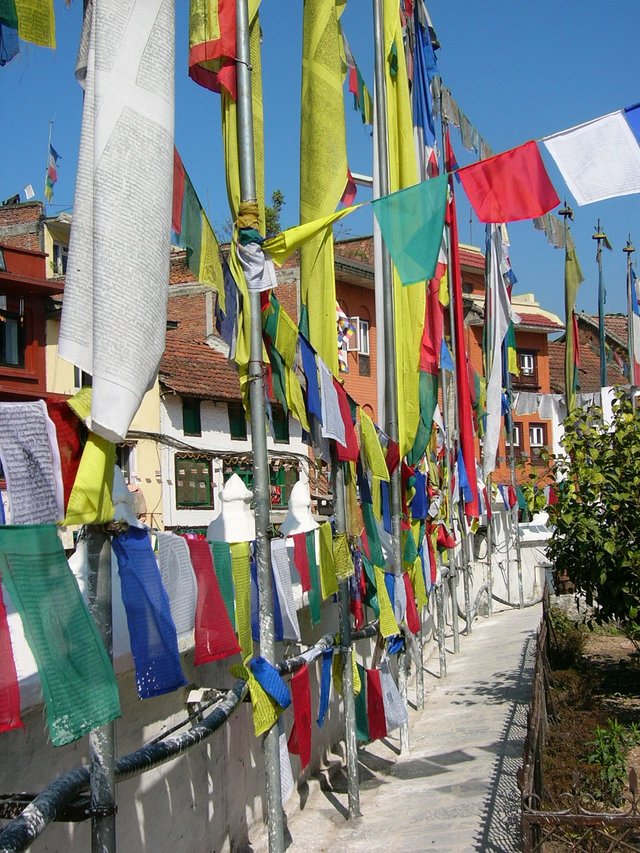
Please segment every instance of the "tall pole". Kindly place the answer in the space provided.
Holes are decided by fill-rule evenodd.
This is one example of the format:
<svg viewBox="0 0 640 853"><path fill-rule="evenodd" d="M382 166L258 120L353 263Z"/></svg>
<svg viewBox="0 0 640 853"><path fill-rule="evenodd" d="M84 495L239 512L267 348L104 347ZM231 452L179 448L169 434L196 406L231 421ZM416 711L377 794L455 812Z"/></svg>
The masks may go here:
<svg viewBox="0 0 640 853"><path fill-rule="evenodd" d="M493 334L493 324L495 320L493 313L494 307L491 290L491 254L489 250L490 225L486 225L485 275L485 302L486 306L485 315L485 329L484 333L485 347L485 377L488 384L493 365L493 352L492 348ZM488 613L492 616L493 606L493 573L492 569L493 547L491 516L491 498L492 494L491 487L491 475L488 473L486 482L487 494L487 565L488 609Z"/></svg>
<svg viewBox="0 0 640 853"><path fill-rule="evenodd" d="M518 586L518 599L519 609L524 608L524 599L520 536L519 525L519 507L516 499L515 513L514 515L514 508L510 508L509 513L511 524L514 534L514 541L516 553L517 576ZM509 431L510 451L509 455L511 487L517 495L517 485L515 455L515 431L512 412L510 412L509 423ZM507 398L511 409L512 391L511 375L508 368L506 372L507 390ZM507 559L508 567L507 571L509 572L509 558Z"/></svg>
<svg viewBox="0 0 640 853"><path fill-rule="evenodd" d="M262 321L259 291L249 290L251 319L249 375L249 392L251 416L251 434L253 458L253 480L256 536L256 558L259 599L259 631L260 653L270 663L275 664L274 627L270 545L268 535L270 523L270 482L268 465L262 355ZM241 203L256 202L257 198L255 173L248 6L247 0L236 0L236 22L238 146ZM280 774L279 737L277 726L273 726L264 737L263 743L266 771L267 826L270 853L283 853L285 846Z"/></svg>
<svg viewBox="0 0 640 853"><path fill-rule="evenodd" d="M626 254L627 278L627 303L628 325L628 351L629 377L632 407L635 413L636 405L636 401L635 394L637 386L635 372L635 367L636 361L635 357L636 347L634 323L634 319L635 313L634 306L637 302L637 293L633 294L633 289L635 285L632 267L632 254L636 251L629 237L623 250Z"/></svg>
<svg viewBox="0 0 640 853"><path fill-rule="evenodd" d="M360 816L360 805L355 706L352 660L353 652L349 603L349 580L343 580L339 583L338 602L339 608L340 642L344 711L347 768L347 786L349 819L354 819ZM344 469L343 464L338 461L334 448L331 455L335 509L336 534L346 534L346 519Z"/></svg>
<svg viewBox="0 0 640 853"><path fill-rule="evenodd" d="M111 722L89 732L91 827L91 853L116 853L115 754L115 721ZM111 548L109 536L98 525L85 528L87 540L88 574L88 605L110 660L112 660L112 600L111 577Z"/></svg>
<svg viewBox="0 0 640 853"><path fill-rule="evenodd" d="M599 349L600 371L600 387L607 387L606 351L605 346L605 311L604 307L606 300L606 294L603 275L602 252L602 244L609 246L608 240L600 225L599 218L596 228L596 233L592 235L592 239L597 240L597 249L596 258L598 269L598 307L599 329Z"/></svg>
<svg viewBox="0 0 640 853"><path fill-rule="evenodd" d="M394 278L390 255L383 242L381 249L382 255L382 281L384 314L383 321L385 345L385 395L386 433L392 441L399 443L399 434L395 332ZM388 122L387 115L384 43L383 0L373 0L374 43L375 47L375 91L376 123L375 129L378 157L378 183L380 196L388 195L390 191L389 166L387 131ZM401 466L397 465L390 479L390 505L392 525L392 564L397 583L402 581L401 523ZM408 752L408 725L401 727L401 751ZM399 680L402 685L403 671L407 658L403 655L398 660ZM406 694L403 698L406 704Z"/></svg>

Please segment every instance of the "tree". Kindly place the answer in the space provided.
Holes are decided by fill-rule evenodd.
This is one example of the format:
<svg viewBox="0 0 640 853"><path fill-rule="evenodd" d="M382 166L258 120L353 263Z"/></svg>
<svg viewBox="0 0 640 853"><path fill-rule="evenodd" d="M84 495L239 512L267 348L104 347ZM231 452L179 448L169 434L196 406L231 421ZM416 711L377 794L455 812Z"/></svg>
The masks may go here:
<svg viewBox="0 0 640 853"><path fill-rule="evenodd" d="M640 413L634 412L628 399L620 397L615 403L612 424L603 425L601 409L577 410L565 419L563 446L567 456L556 461L558 502L550 508L550 521L555 527L547 552L560 573L566 572L593 611L593 620L598 623L615 619L631 637L637 637L640 627Z"/></svg>
<svg viewBox="0 0 640 853"><path fill-rule="evenodd" d="M282 208L285 203L283 191L278 190L274 190L271 196L271 205L265 205L265 236L270 237L276 235L281 231L280 218Z"/></svg>

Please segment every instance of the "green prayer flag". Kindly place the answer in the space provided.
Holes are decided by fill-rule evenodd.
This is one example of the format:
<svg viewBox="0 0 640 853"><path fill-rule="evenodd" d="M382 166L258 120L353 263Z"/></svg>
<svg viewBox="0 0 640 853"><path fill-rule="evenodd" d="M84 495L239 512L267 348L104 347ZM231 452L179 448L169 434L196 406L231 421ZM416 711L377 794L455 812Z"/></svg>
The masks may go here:
<svg viewBox="0 0 640 853"><path fill-rule="evenodd" d="M430 441L434 413L438 398L438 375L421 371L419 383L420 416L415 440L413 446L407 456L407 461L410 466L415 466L425 453Z"/></svg>
<svg viewBox="0 0 640 853"><path fill-rule="evenodd" d="M311 583L311 589L308 594L311 621L312 625L318 624L321 619L321 602L322 598L321 593L319 571L318 565L316 560L315 541L315 531L311 530L305 534L305 538Z"/></svg>
<svg viewBox="0 0 640 853"><path fill-rule="evenodd" d="M103 643L66 559L55 525L24 525L0 527L0 576L22 621L26 639L37 665L43 692L49 729L53 745L60 746L74 741L92 729L102 726L121 714L115 674Z"/></svg>
<svg viewBox="0 0 640 853"><path fill-rule="evenodd" d="M386 563L382 549L377 524L374 513L373 506L364 502L361 506L371 557L372 564L380 567L384 567Z"/></svg>
<svg viewBox="0 0 640 853"><path fill-rule="evenodd" d="M356 739L366 742L370 741L366 700L366 691L365 687L366 681L364 669L360 664L357 664L358 671L360 676L362 687L359 693L355 697Z"/></svg>
<svg viewBox="0 0 640 853"><path fill-rule="evenodd" d="M199 277L201 257L202 233L202 224L201 209L197 195L189 177L185 172L181 242L185 245L187 252L187 261L189 268L195 275Z"/></svg>
<svg viewBox="0 0 640 853"><path fill-rule="evenodd" d="M434 276L442 239L447 195L447 175L442 175L398 191L373 201L373 208L386 245L403 286L429 280Z"/></svg>
<svg viewBox="0 0 640 853"><path fill-rule="evenodd" d="M230 547L228 543L216 541L218 542L209 542L214 564L215 572L217 578L220 591L231 623L234 630L236 630L235 607L235 593L233 579Z"/></svg>
<svg viewBox="0 0 640 853"><path fill-rule="evenodd" d="M16 9L15 0L0 0L0 24L3 24L13 29L18 29L18 18Z"/></svg>

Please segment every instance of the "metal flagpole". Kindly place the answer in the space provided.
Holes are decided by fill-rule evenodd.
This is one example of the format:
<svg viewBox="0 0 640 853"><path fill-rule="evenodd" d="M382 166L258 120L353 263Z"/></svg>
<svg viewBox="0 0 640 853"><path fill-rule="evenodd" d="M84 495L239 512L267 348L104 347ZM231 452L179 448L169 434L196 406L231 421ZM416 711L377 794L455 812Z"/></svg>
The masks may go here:
<svg viewBox="0 0 640 853"><path fill-rule="evenodd" d="M636 405L636 400L635 393L637 388L635 380L635 350L636 344L635 340L634 319L634 302L632 294L632 289L634 286L632 271L632 260L631 256L635 251L630 235L623 250L627 257L626 261L627 271L627 303L628 325L628 348L629 376L631 399L633 410L635 413Z"/></svg>
<svg viewBox="0 0 640 853"><path fill-rule="evenodd" d="M515 541L518 587L518 595L519 609L524 608L524 599L520 536L519 523L519 506L516 498L515 512L514 516L514 508L509 508L509 515L511 522L512 529L515 535ZM509 431L510 451L509 455L511 484L515 494L517 495L517 488L515 454L515 431L512 411L510 411L509 426ZM512 391L511 375L508 368L506 372L507 394L510 409L511 409ZM508 557L508 573L510 563Z"/></svg>
<svg viewBox="0 0 640 853"><path fill-rule="evenodd" d="M259 629L260 653L271 664L275 663L273 599L270 546L268 534L270 523L270 482L268 465L262 355L263 344L260 292L249 290L251 317L249 380L249 393L251 417L251 435L253 458L253 480L256 532L256 558L259 599ZM236 17L238 147L241 203L257 201L255 172L248 5L247 0L236 0ZM280 774L279 737L277 726L273 726L266 734L263 741L266 773L267 827L270 853L283 853L285 846Z"/></svg>
<svg viewBox="0 0 640 853"><path fill-rule="evenodd" d="M600 225L599 218L596 228L596 233L592 235L592 239L597 240L597 249L596 258L598 269L598 306L599 328L599 348L600 370L600 387L606 387L607 383L606 354L605 343L605 316L604 307L606 300L606 293L603 276L602 249L603 244L609 248L611 247L604 231Z"/></svg>
<svg viewBox="0 0 640 853"><path fill-rule="evenodd" d="M349 820L361 816L360 807L358 765L352 659L353 653L351 623L349 605L349 580L341 580L339 584L338 604L339 608L340 640L344 712L346 753L347 763L347 783ZM346 520L344 466L338 461L334 446L331 456L335 510L336 534L346 534Z"/></svg>
<svg viewBox="0 0 640 853"><path fill-rule="evenodd" d="M115 720L89 732L90 768L91 843L92 853L116 853L115 752ZM111 546L109 537L100 526L86 526L88 569L88 605L110 660L112 660L112 600L111 577Z"/></svg>
<svg viewBox="0 0 640 853"><path fill-rule="evenodd" d="M493 366L493 351L492 347L493 337L493 324L495 319L493 315L493 305L491 289L491 254L489 250L490 230L490 225L487 225L485 231L486 242L485 257L485 301L487 308L485 312L485 339L486 343L485 376L487 385ZM493 549L491 517L491 475L488 473L486 484L488 505L486 509L487 517L487 575L488 597L488 613L492 615L493 589L492 554Z"/></svg>
<svg viewBox="0 0 640 853"><path fill-rule="evenodd" d="M393 273L390 255L383 242L382 247L382 281L384 312L385 364L385 431L392 441L399 443L398 401L396 359ZM383 10L382 0L373 0L374 43L375 47L375 89L376 125L375 129L378 157L379 193L381 197L389 194L389 163L387 133L387 114L385 72ZM402 569L401 536L401 467L399 463L391 475L390 488L390 505L392 525L392 551L394 575L401 581ZM398 655L399 685L405 684L403 699L406 705L406 681L404 670L406 666L406 655ZM409 747L407 724L401 727L401 752L407 752Z"/></svg>

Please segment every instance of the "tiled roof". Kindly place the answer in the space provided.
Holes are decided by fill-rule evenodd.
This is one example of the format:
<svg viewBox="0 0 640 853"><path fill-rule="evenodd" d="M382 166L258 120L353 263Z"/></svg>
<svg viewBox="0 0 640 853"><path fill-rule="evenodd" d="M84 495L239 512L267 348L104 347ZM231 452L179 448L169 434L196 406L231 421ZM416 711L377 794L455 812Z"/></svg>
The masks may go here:
<svg viewBox="0 0 640 853"><path fill-rule="evenodd" d="M460 262L462 266L471 267L482 270L484 270L485 264L484 254L479 249L461 244L459 244L459 252Z"/></svg>
<svg viewBox="0 0 640 853"><path fill-rule="evenodd" d="M597 336L585 335L580 329L580 362L578 370L578 393L588 393L600 390L600 367L599 348ZM549 342L549 357L550 385L553 393L565 393L564 359L565 355L565 344L563 340ZM607 385L611 386L628 384L628 380L620 366L615 360L611 359L607 365Z"/></svg>
<svg viewBox="0 0 640 853"><path fill-rule="evenodd" d="M235 368L222 353L215 350L204 342L180 337L177 330L168 330L166 338L166 346L159 369L159 381L167 388L181 395L218 400L237 400L241 399L238 375Z"/></svg>
<svg viewBox="0 0 640 853"><path fill-rule="evenodd" d="M624 314L605 314L604 320L606 334L615 338L625 349L627 345L627 330L628 326L627 321L627 316ZM599 320L598 315L593 315L582 312L578 315L578 324L582 321L586 324L592 326L597 330L599 326Z"/></svg>
<svg viewBox="0 0 640 853"><path fill-rule="evenodd" d="M556 331L564 328L563 324L545 315L533 312L529 312L519 305L514 305L514 310L520 318L520 324L515 328L532 327Z"/></svg>

